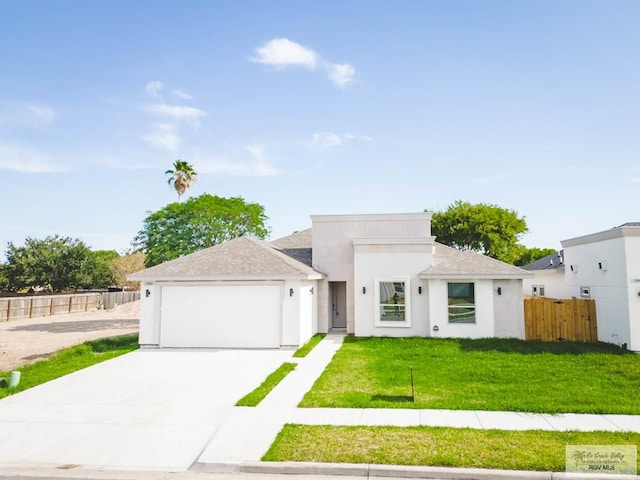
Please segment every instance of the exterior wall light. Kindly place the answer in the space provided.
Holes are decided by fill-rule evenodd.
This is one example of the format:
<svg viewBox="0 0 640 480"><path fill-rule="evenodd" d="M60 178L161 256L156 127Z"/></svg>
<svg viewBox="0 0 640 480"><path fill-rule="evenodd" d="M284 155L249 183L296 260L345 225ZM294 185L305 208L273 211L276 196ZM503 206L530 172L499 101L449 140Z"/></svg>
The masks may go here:
<svg viewBox="0 0 640 480"><path fill-rule="evenodd" d="M289 294L291 298L294 294L294 289L292 288L290 288L289 293Z"/></svg>
<svg viewBox="0 0 640 480"><path fill-rule="evenodd" d="M150 297L151 293L149 289L146 289L145 292L145 296L146 298Z"/></svg>
<svg viewBox="0 0 640 480"><path fill-rule="evenodd" d="M422 294L422 286L418 286L418 294Z"/></svg>
<svg viewBox="0 0 640 480"><path fill-rule="evenodd" d="M497 294L500 295L502 294L502 290L501 287L498 287L497 290Z"/></svg>
<svg viewBox="0 0 640 480"><path fill-rule="evenodd" d="M310 294L313 295L314 293L314 289L313 285L310 289Z"/></svg>
<svg viewBox="0 0 640 480"><path fill-rule="evenodd" d="M362 289L362 293L365 294L366 294L366 287L363 286Z"/></svg>

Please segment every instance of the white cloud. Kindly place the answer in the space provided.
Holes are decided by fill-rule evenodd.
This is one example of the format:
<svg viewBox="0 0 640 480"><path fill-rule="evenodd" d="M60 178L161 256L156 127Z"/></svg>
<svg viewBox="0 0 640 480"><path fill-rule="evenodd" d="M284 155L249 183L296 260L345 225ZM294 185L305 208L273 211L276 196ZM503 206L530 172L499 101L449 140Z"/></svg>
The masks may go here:
<svg viewBox="0 0 640 480"><path fill-rule="evenodd" d="M176 90L172 91L172 94L181 99L188 100L192 100L193 98L193 96L183 91L179 90Z"/></svg>
<svg viewBox="0 0 640 480"><path fill-rule="evenodd" d="M254 62L261 63L283 67L294 65L304 66L311 69L315 69L317 62L317 54L312 50L285 38L276 38L264 44L256 49L257 56L250 60Z"/></svg>
<svg viewBox="0 0 640 480"><path fill-rule="evenodd" d="M64 166L57 164L49 157L33 150L19 145L6 143L0 141L0 170L6 170L24 173L34 174L41 173L60 172L69 170Z"/></svg>
<svg viewBox="0 0 640 480"><path fill-rule="evenodd" d="M56 116L54 111L51 107L44 105L24 103L5 103L0 105L0 125L5 125L32 128L37 128L49 125L53 122Z"/></svg>
<svg viewBox="0 0 640 480"><path fill-rule="evenodd" d="M161 97L160 92L162 91L163 87L163 86L162 82L156 80L154 81L150 81L146 84L145 89L150 96L154 98L159 98Z"/></svg>
<svg viewBox="0 0 640 480"><path fill-rule="evenodd" d="M326 72L330 81L338 88L345 88L355 82L356 70L353 65L346 63L335 63L325 60L315 51L290 40L285 38L276 38L264 44L256 49L256 56L249 59L257 63L261 63L283 68L291 66L302 66L314 71L319 66Z"/></svg>
<svg viewBox="0 0 640 480"><path fill-rule="evenodd" d="M162 103L149 105L148 110L152 113L168 116L178 120L186 119L187 120L191 119L192 120L207 116L207 113L198 108L188 106L170 105Z"/></svg>
<svg viewBox="0 0 640 480"><path fill-rule="evenodd" d="M314 133L311 140L308 145L310 148L317 149L337 147L342 146L351 141L359 141L374 142L373 138L364 135L348 134L339 134L331 132L321 132L317 133Z"/></svg>
<svg viewBox="0 0 640 480"><path fill-rule="evenodd" d="M237 155L239 158L234 159L224 158L202 159L194 161L194 166L199 173L219 174L223 175L246 176L271 176L279 173L276 167L269 160L264 147L255 145L244 146L244 151Z"/></svg>
<svg viewBox="0 0 640 480"><path fill-rule="evenodd" d="M172 124L161 124L163 123L154 125L155 129L153 132L140 136L146 143L155 148L166 150L176 153L180 145L180 139L176 131L176 126Z"/></svg>
<svg viewBox="0 0 640 480"><path fill-rule="evenodd" d="M346 88L350 84L354 82L356 72L354 67L349 64L328 64L329 74L329 78L336 87L342 88Z"/></svg>
<svg viewBox="0 0 640 480"><path fill-rule="evenodd" d="M330 132L322 132L320 133L314 133L312 140L310 143L310 147L315 148L324 148L337 147L343 145L343 140L341 136L337 134Z"/></svg>

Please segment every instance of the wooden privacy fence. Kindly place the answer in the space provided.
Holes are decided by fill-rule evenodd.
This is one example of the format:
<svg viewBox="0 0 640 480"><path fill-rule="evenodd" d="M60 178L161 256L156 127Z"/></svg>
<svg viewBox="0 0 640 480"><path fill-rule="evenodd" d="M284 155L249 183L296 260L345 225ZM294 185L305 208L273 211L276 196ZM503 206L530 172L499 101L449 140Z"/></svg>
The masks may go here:
<svg viewBox="0 0 640 480"><path fill-rule="evenodd" d="M40 316L46 316L66 313L86 311L96 309L100 306L100 293L88 293L84 294L79 294L57 295L12 297L0 298L0 321L16 320L23 318L30 318Z"/></svg>
<svg viewBox="0 0 640 480"><path fill-rule="evenodd" d="M106 309L110 309L122 304L131 302L136 301L140 299L140 291L139 290L135 291L129 291L107 292L101 293L101 308Z"/></svg>
<svg viewBox="0 0 640 480"><path fill-rule="evenodd" d="M525 326L525 340L598 342L595 299L558 299L541 297L524 298Z"/></svg>
<svg viewBox="0 0 640 480"><path fill-rule="evenodd" d="M100 292L54 295L44 295L13 297L0 297L0 322L19 319L87 311L100 308L110 309L122 304L140 300L140 291L133 292Z"/></svg>

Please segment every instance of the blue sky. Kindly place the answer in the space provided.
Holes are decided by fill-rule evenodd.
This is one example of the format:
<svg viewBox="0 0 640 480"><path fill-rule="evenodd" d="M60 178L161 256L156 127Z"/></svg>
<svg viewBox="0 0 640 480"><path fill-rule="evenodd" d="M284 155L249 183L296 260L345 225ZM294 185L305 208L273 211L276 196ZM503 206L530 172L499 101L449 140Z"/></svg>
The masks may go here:
<svg viewBox="0 0 640 480"><path fill-rule="evenodd" d="M522 240L528 246L559 247L559 240L606 229L630 221L638 221L640 178L640 2L634 1L321 1L39 1L4 2L0 16L0 174L2 197L0 252L10 243L57 234L81 239L94 249L126 249L147 215L176 199L163 174L178 157L193 164L200 178L188 195L240 196L265 206L273 239L310 226L309 214L404 212L441 209L457 199L497 204L525 215L530 231Z"/></svg>

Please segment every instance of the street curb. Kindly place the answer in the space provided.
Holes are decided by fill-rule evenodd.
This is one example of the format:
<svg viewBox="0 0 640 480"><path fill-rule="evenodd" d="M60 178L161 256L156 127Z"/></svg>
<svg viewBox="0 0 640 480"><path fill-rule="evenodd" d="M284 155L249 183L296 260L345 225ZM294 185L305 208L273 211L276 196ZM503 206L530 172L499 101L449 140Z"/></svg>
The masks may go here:
<svg viewBox="0 0 640 480"><path fill-rule="evenodd" d="M552 472L526 471L468 468L458 468L440 467L337 463L293 462L242 462L240 463L197 463L189 470L207 473L283 474L294 475L357 476L372 478L387 478L391 477L404 478L450 480L592 480L640 480L638 475L622 475Z"/></svg>

